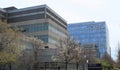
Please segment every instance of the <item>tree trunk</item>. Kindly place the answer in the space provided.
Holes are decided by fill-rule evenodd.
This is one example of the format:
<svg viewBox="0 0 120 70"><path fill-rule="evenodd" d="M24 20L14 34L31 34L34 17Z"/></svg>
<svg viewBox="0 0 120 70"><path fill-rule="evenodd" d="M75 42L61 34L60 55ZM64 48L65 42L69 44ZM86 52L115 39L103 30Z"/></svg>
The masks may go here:
<svg viewBox="0 0 120 70"><path fill-rule="evenodd" d="M66 61L65 65L66 63L65 70L67 70L67 68L68 62Z"/></svg>
<svg viewBox="0 0 120 70"><path fill-rule="evenodd" d="M34 64L34 70L37 70L38 68L38 63L36 61Z"/></svg>
<svg viewBox="0 0 120 70"><path fill-rule="evenodd" d="M45 63L45 70L46 70L46 61Z"/></svg>
<svg viewBox="0 0 120 70"><path fill-rule="evenodd" d="M78 63L76 63L76 70L78 70Z"/></svg>
<svg viewBox="0 0 120 70"><path fill-rule="evenodd" d="M60 70L60 67L58 67L58 70Z"/></svg>
<svg viewBox="0 0 120 70"><path fill-rule="evenodd" d="M35 60L34 67L35 65L34 69L37 70L38 65L37 56L37 51L34 51L34 62Z"/></svg>
<svg viewBox="0 0 120 70"><path fill-rule="evenodd" d="M11 67L12 69L11 64L12 63L7 64L9 65L9 70L12 70Z"/></svg>
<svg viewBox="0 0 120 70"><path fill-rule="evenodd" d="M28 69L26 70L30 70L30 65L28 63Z"/></svg>
<svg viewBox="0 0 120 70"><path fill-rule="evenodd" d="M83 64L83 70L85 70L85 64Z"/></svg>

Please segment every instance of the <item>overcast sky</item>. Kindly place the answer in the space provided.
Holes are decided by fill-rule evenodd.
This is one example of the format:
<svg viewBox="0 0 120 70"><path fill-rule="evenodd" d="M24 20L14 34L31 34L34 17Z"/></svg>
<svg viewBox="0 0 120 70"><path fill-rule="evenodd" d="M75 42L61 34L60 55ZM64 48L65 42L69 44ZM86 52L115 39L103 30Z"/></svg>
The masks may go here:
<svg viewBox="0 0 120 70"><path fill-rule="evenodd" d="M61 16L69 23L84 22L91 21L95 21L97 22L102 21L106 21L106 22L108 26L109 31L109 35L110 45L112 49L111 48L112 52L112 56L114 57L116 56L115 53L118 42L120 42L120 0L0 0L0 8L6 8L4 7L14 6L18 8L21 8L33 6L44 4L46 4L50 7Z"/></svg>

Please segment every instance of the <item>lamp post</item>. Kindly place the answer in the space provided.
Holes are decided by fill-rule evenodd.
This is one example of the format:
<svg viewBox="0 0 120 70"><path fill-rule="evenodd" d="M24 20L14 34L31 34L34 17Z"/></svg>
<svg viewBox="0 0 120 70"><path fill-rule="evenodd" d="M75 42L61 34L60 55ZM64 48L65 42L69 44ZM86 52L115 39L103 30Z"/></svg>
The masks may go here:
<svg viewBox="0 0 120 70"><path fill-rule="evenodd" d="M84 57L85 61L84 66L84 70L88 70L88 63L89 61L88 60L86 51L87 51L85 47L84 49Z"/></svg>
<svg viewBox="0 0 120 70"><path fill-rule="evenodd" d="M86 59L86 70L88 70L88 62L89 62L87 58Z"/></svg>
<svg viewBox="0 0 120 70"><path fill-rule="evenodd" d="M86 55L84 55L85 61L84 66L84 70L89 70L87 69L88 67L87 68L88 61L86 57Z"/></svg>

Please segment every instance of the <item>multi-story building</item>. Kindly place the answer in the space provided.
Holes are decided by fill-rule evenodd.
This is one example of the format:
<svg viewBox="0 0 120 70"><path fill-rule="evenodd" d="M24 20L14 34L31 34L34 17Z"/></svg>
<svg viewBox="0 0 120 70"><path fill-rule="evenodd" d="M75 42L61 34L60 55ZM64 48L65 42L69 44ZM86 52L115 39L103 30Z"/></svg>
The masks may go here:
<svg viewBox="0 0 120 70"><path fill-rule="evenodd" d="M72 37L81 43L81 45L86 44L94 44L98 47L100 54L100 58L102 58L102 56L103 56L105 52L109 52L106 50L109 48L108 39L108 32L107 27L105 23L106 22L96 22L90 21L92 22L87 22L79 23L69 24L68 27L68 31L71 37Z"/></svg>
<svg viewBox="0 0 120 70"><path fill-rule="evenodd" d="M0 8L0 21L4 21L6 18L6 11Z"/></svg>
<svg viewBox="0 0 120 70"><path fill-rule="evenodd" d="M81 46L85 60L88 60L88 63L92 64L90 63L95 63L95 60L93 59L99 58L99 51L96 45L94 44L85 44L81 45Z"/></svg>
<svg viewBox="0 0 120 70"><path fill-rule="evenodd" d="M46 43L47 44L46 48L51 46L51 44L53 48L53 45L59 43L59 41L65 39L67 36L67 22L60 16L50 8L46 5L41 5L39 6L35 6L26 8L18 9L14 7L12 7L4 8L5 11L6 9L7 19L7 24L8 22L11 26L15 26L19 27L19 29L23 30L25 35L29 36L33 36L38 38L39 39L40 39Z"/></svg>

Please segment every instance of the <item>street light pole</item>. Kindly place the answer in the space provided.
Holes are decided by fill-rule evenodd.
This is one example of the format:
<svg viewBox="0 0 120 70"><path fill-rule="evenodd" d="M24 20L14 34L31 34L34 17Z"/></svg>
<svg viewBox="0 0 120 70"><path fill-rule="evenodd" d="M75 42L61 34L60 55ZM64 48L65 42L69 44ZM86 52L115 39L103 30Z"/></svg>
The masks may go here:
<svg viewBox="0 0 120 70"><path fill-rule="evenodd" d="M86 70L88 70L88 59L86 57Z"/></svg>
<svg viewBox="0 0 120 70"><path fill-rule="evenodd" d="M84 66L84 70L88 70L88 61L86 51L85 47L84 50L84 55L85 61Z"/></svg>

